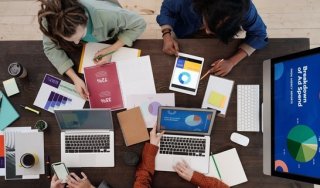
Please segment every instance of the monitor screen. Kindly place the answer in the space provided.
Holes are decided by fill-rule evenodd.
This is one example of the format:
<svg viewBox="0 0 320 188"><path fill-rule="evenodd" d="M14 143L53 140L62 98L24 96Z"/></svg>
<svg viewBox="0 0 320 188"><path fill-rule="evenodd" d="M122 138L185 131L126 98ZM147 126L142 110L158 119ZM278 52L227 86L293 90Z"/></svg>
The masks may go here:
<svg viewBox="0 0 320 188"><path fill-rule="evenodd" d="M273 59L271 65L271 77L272 81L271 94L271 106L272 112L271 117L272 125L271 129L272 137L272 154L271 158L272 163L271 167L273 175L311 182L319 182L320 178L320 152L319 148L320 134L320 50L313 50L283 58Z"/></svg>
<svg viewBox="0 0 320 188"><path fill-rule="evenodd" d="M55 112L56 118L61 129L62 130L83 129L109 129L109 130L113 129L113 124L112 120L111 111L109 110L96 110L90 109L92 110L55 110Z"/></svg>
<svg viewBox="0 0 320 188"><path fill-rule="evenodd" d="M205 135L206 134L210 134L216 110L206 109L194 109L184 108L170 107L164 108L166 107L159 107L158 125L160 125L160 130L164 130L168 133L169 132L180 132Z"/></svg>

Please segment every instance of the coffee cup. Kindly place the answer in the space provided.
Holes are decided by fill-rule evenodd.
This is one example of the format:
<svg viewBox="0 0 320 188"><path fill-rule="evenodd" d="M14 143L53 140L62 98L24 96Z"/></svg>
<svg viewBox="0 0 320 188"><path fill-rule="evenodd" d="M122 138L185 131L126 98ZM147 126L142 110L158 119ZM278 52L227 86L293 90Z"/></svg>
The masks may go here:
<svg viewBox="0 0 320 188"><path fill-rule="evenodd" d="M20 159L20 166L26 168L30 168L37 164L39 160L38 161L38 156L36 154L26 153L22 155Z"/></svg>
<svg viewBox="0 0 320 188"><path fill-rule="evenodd" d="M8 66L8 73L12 76L18 78L25 78L27 75L27 71L25 67L24 67L20 64L16 62L12 63Z"/></svg>

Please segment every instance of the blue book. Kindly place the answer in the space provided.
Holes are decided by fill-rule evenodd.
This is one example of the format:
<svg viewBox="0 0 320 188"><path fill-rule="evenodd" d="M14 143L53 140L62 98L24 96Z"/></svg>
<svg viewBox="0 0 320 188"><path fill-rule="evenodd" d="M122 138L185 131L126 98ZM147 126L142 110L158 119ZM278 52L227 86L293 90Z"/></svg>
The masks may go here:
<svg viewBox="0 0 320 188"><path fill-rule="evenodd" d="M12 123L17 119L18 119L20 115L17 112L8 99L3 92L0 91L0 98L2 95L2 99L0 103L0 130L2 130L8 126Z"/></svg>

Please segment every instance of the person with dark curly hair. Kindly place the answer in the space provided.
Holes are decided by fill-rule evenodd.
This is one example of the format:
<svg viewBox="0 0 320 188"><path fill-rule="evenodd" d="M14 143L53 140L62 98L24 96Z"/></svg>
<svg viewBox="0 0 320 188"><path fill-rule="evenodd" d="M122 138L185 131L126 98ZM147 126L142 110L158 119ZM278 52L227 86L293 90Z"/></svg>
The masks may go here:
<svg viewBox="0 0 320 188"><path fill-rule="evenodd" d="M261 49L267 45L268 41L266 29L266 26L257 11L251 0L164 0L161 7L160 15L157 16L157 21L162 30L163 44L163 51L167 54L171 55L175 54L176 56L179 49L178 43L175 39L175 35L178 38L191 38L203 33L217 38L226 44L241 31L246 31L246 37L235 54L230 57L224 59L220 59L212 63L212 67L211 71L216 75L221 76L227 75L241 60L250 55L257 49Z"/></svg>
<svg viewBox="0 0 320 188"><path fill-rule="evenodd" d="M43 35L43 44L44 52L50 61L60 74L65 74L69 76L74 83L77 91L85 100L89 94L84 82L73 70L73 61L67 56L66 52L70 52L80 45L84 42L99 42L113 39L117 41L109 47L99 50L95 55L95 57L115 51L124 45L131 46L133 42L142 34L146 27L146 23L141 16L124 9L118 4L116 0L43 0L39 0L41 3L41 8L38 13L38 21ZM95 64L102 64L108 62L110 56L96 59Z"/></svg>

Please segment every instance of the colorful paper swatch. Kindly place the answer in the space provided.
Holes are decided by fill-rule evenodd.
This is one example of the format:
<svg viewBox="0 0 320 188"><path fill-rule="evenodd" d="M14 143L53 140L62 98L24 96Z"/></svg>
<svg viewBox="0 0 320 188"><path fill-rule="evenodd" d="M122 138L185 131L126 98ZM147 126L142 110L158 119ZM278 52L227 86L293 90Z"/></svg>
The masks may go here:
<svg viewBox="0 0 320 188"><path fill-rule="evenodd" d="M225 105L225 104L227 97L224 95L218 92L214 91L213 90L210 94L209 98L208 99L208 103L219 108L223 108Z"/></svg>

